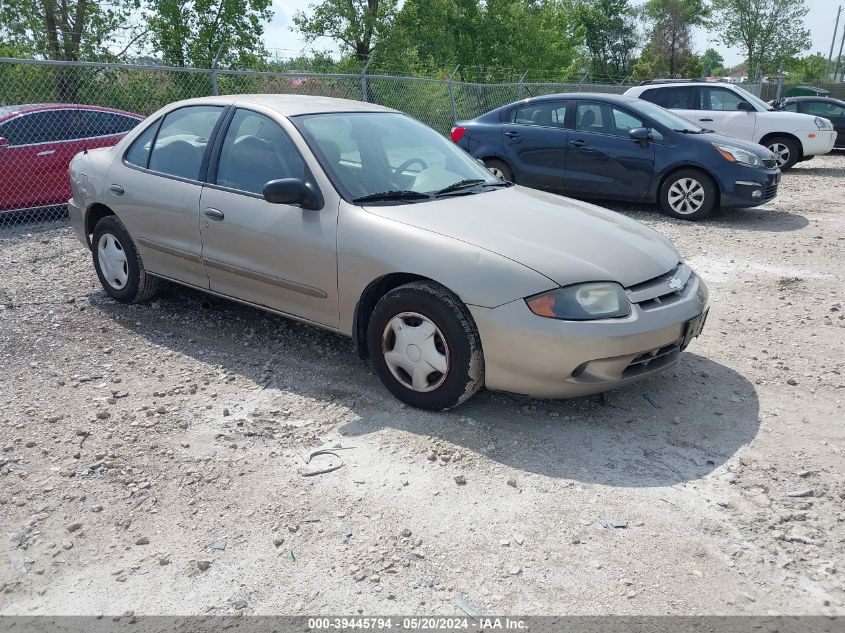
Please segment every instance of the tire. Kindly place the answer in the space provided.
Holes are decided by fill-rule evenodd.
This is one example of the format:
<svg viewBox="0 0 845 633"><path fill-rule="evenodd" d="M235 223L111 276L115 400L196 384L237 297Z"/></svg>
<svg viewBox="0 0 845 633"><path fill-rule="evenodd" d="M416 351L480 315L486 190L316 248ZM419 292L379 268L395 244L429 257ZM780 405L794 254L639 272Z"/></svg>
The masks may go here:
<svg viewBox="0 0 845 633"><path fill-rule="evenodd" d="M799 142L792 138L788 137L775 137L766 141L766 147L775 154L775 157L782 172L789 170L801 159L801 148Z"/></svg>
<svg viewBox="0 0 845 633"><path fill-rule="evenodd" d="M496 159L485 159L484 163L487 169L497 177L508 182L514 182L512 170L507 164L500 160Z"/></svg>
<svg viewBox="0 0 845 633"><path fill-rule="evenodd" d="M375 306L368 324L367 341L376 374L391 393L399 400L413 407L432 410L447 410L467 400L484 385L484 361L479 335L470 315L460 300L443 287L431 282L418 281L401 286L384 295ZM398 343L401 335L406 343ZM397 349L404 344L406 349ZM397 334L401 329L405 334Z"/></svg>
<svg viewBox="0 0 845 633"><path fill-rule="evenodd" d="M94 229L92 240L92 254L94 267L98 277L106 293L118 302L129 304L144 302L152 298L158 291L161 283L160 279L146 273L144 266L133 241L118 217L110 214L98 221Z"/></svg>
<svg viewBox="0 0 845 633"><path fill-rule="evenodd" d="M718 195L718 190L712 179L705 172L695 169L682 169L671 174L662 184L659 195L659 202L663 213L675 218L694 221L707 218L716 206Z"/></svg>

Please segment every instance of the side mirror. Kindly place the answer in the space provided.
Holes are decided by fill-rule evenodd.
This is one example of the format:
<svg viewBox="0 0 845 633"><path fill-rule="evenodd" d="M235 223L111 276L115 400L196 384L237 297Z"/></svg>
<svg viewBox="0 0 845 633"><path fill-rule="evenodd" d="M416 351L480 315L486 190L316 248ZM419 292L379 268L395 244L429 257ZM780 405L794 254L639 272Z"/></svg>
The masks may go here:
<svg viewBox="0 0 845 633"><path fill-rule="evenodd" d="M7 139L4 137L0 137L0 149L4 149L8 147L9 147L9 143Z"/></svg>
<svg viewBox="0 0 845 633"><path fill-rule="evenodd" d="M266 201L275 204L297 205L304 209L315 210L321 208L322 200L318 193L301 180L296 178L287 178L268 181L263 188L263 196Z"/></svg>
<svg viewBox="0 0 845 633"><path fill-rule="evenodd" d="M634 128L629 131L629 135L633 140L638 142L643 148L648 145L650 138L650 129L643 127L639 128Z"/></svg>
<svg viewBox="0 0 845 633"><path fill-rule="evenodd" d="M751 104L745 101L740 101L737 105L737 110L742 111L749 112L751 112L756 111L755 110Z"/></svg>

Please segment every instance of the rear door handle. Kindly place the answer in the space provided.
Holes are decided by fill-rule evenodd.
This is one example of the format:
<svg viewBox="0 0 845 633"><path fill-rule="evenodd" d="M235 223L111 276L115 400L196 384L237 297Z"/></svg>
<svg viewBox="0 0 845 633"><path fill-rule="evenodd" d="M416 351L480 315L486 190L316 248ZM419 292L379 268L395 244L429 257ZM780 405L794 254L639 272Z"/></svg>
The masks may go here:
<svg viewBox="0 0 845 633"><path fill-rule="evenodd" d="M112 184L109 188L111 192L115 194L115 195L122 196L124 193L124 188L121 186L117 184Z"/></svg>
<svg viewBox="0 0 845 633"><path fill-rule="evenodd" d="M508 131L503 134L512 139L518 138L519 137L519 133L514 131Z"/></svg>
<svg viewBox="0 0 845 633"><path fill-rule="evenodd" d="M713 119L711 118L700 118L702 119L698 119L702 122L713 122Z"/></svg>
<svg viewBox="0 0 845 633"><path fill-rule="evenodd" d="M212 220L218 221L222 221L225 217L223 212L215 208L208 207L204 212L205 216Z"/></svg>
<svg viewBox="0 0 845 633"><path fill-rule="evenodd" d="M574 146L579 148L584 146L587 145L587 142L579 139L580 140L576 140L570 141L570 144Z"/></svg>
<svg viewBox="0 0 845 633"><path fill-rule="evenodd" d="M39 157L47 156L55 154L56 150L54 149L52 150L46 150L38 152L37 155Z"/></svg>

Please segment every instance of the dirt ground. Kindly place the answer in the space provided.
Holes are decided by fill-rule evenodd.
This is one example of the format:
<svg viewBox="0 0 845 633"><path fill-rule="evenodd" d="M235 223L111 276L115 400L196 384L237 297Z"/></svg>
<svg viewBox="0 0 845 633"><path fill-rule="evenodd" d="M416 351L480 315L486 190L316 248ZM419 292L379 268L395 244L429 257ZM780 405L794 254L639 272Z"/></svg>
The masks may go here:
<svg viewBox="0 0 845 633"><path fill-rule="evenodd" d="M710 286L712 307L706 330L675 367L661 376L602 398L541 402L487 391L450 413L434 414L405 408L388 394L346 339L232 303L209 304L201 294L172 287L151 304L124 307L102 292L87 254L65 225L17 227L0 238L0 614L335 614L460 614L455 595L486 614L845 614L845 319L845 153L805 162L784 177L779 198L759 209L721 212L711 221L694 224L668 219L645 207L623 206L619 210L665 233ZM334 447L337 455L305 459L314 449ZM305 477L305 473L343 463L333 472ZM628 527L601 527L608 519Z"/></svg>

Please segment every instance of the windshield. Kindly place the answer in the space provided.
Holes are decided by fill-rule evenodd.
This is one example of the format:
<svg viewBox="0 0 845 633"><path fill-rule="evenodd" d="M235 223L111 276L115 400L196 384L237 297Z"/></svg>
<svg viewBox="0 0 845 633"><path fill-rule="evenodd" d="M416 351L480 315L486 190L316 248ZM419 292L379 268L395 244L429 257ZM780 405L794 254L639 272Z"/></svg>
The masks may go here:
<svg viewBox="0 0 845 633"><path fill-rule="evenodd" d="M502 182L457 146L430 128L400 113L381 112L329 113L291 117L317 156L327 173L343 197L349 201L377 201L399 204L428 199L437 194L458 192L462 194L484 190L488 186L504 186Z"/></svg>
<svg viewBox="0 0 845 633"><path fill-rule="evenodd" d="M672 130L693 133L702 133L705 129L688 120L660 106L648 101L640 100L630 104L633 109Z"/></svg>
<svg viewBox="0 0 845 633"><path fill-rule="evenodd" d="M734 89L738 92L747 100L753 104L757 110L768 111L775 109L767 103L762 100L751 93L744 89L739 86L734 86Z"/></svg>

